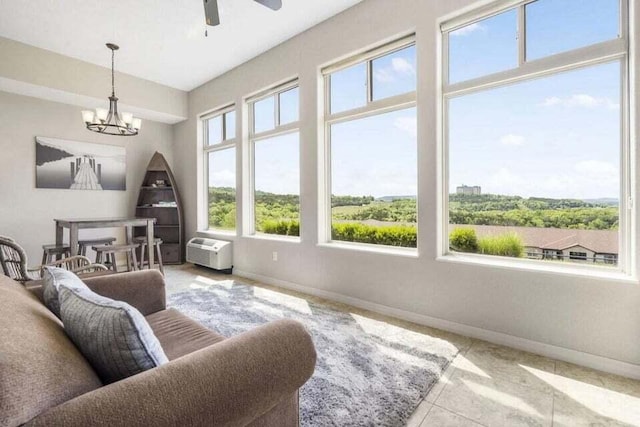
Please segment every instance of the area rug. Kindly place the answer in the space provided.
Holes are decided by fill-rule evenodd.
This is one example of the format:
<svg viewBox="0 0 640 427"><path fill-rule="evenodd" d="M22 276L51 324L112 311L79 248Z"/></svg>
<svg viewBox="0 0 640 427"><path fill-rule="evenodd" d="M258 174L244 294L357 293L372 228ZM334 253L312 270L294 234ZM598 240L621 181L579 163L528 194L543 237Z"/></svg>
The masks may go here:
<svg viewBox="0 0 640 427"><path fill-rule="evenodd" d="M169 296L169 305L227 337L236 335L276 319L289 318L302 322L313 337L318 356L315 373L300 391L301 425L305 427L332 426L404 426L425 395L436 382L458 352L454 345L446 341L353 313L285 294L232 281L215 281L203 278L193 283L192 288Z"/></svg>

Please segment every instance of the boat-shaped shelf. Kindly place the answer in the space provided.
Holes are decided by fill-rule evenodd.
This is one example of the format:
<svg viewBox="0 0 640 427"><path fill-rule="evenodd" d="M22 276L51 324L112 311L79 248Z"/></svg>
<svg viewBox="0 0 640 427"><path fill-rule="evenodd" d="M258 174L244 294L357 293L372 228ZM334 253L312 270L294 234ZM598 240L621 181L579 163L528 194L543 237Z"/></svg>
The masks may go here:
<svg viewBox="0 0 640 427"><path fill-rule="evenodd" d="M183 211L177 185L168 163L161 153L156 152L149 163L139 193L136 210L136 217L151 217L157 219L154 230L155 236L162 239L161 252L164 264L184 264L185 252ZM135 236L145 236L145 231L141 228L134 232Z"/></svg>

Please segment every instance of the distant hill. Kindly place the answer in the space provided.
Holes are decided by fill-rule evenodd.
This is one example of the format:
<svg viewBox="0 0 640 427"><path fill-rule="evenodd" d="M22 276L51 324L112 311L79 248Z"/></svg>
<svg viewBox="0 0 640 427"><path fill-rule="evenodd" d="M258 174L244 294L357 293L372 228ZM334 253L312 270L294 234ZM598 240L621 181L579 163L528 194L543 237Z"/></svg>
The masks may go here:
<svg viewBox="0 0 640 427"><path fill-rule="evenodd" d="M618 206L619 204L619 200L615 198L599 198L595 199L583 199L583 201L590 204L607 205L614 206Z"/></svg>
<svg viewBox="0 0 640 427"><path fill-rule="evenodd" d="M73 157L73 154L67 152L61 149L56 148L42 143L38 141L36 144L36 165L41 166L48 162L58 161L59 160L70 157Z"/></svg>
<svg viewBox="0 0 640 427"><path fill-rule="evenodd" d="M415 200L417 197L414 195L400 195L398 196L384 196L376 198L377 201L391 202L395 200Z"/></svg>

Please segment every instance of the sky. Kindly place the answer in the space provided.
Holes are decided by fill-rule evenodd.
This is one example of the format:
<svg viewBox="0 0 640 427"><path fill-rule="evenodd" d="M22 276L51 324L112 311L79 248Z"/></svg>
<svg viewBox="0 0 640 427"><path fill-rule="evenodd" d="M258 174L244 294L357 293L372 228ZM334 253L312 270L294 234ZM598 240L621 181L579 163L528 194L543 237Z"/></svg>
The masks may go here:
<svg viewBox="0 0 640 427"><path fill-rule="evenodd" d="M451 193L459 185L480 185L484 193L557 198L619 198L620 130L620 62L613 62L451 99L449 114L449 180ZM380 115L336 124L331 127L331 193L337 195L372 195L376 197L395 195L417 195L417 116L415 107ZM532 60L618 37L619 0L540 0L527 6L527 59ZM454 83L517 67L517 19L515 11L509 11L458 30L450 34L450 81ZM255 142L256 190L299 195L299 136L298 132ZM412 46L372 61L373 100L409 92L416 88L416 48ZM332 74L330 104L332 114L366 105L366 65L361 63ZM210 173L210 184L216 186L235 186L235 163L228 152L213 154L215 167ZM275 120L275 97L255 103L256 132L273 129ZM280 95L280 120L283 124L298 120L299 90L295 89Z"/></svg>
<svg viewBox="0 0 640 427"><path fill-rule="evenodd" d="M612 62L455 98L450 101L449 120L449 180L451 193L459 185L480 185L484 193L556 198L619 198L620 130L620 62ZM618 37L618 0L541 0L527 6L527 56L530 60ZM515 67L517 59L516 16L514 10L460 29L450 35L450 78L452 83Z"/></svg>

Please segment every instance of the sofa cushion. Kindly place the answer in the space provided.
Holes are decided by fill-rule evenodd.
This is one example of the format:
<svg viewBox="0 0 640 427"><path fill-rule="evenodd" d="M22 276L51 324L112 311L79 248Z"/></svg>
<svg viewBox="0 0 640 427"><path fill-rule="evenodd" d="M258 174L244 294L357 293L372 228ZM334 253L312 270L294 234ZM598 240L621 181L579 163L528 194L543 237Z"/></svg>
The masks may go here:
<svg viewBox="0 0 640 427"><path fill-rule="evenodd" d="M168 361L157 338L140 312L129 304L101 296L88 289L69 287L63 284L59 286L60 309L65 330L97 372L105 383L111 383L161 365Z"/></svg>
<svg viewBox="0 0 640 427"><path fill-rule="evenodd" d="M43 300L45 305L60 319L59 286L63 284L68 287L84 288L88 288L77 275L67 270L54 267L44 267L43 282Z"/></svg>
<svg viewBox="0 0 640 427"><path fill-rule="evenodd" d="M0 274L0 426L16 426L24 423L46 410L102 386L100 379L66 334L60 320L51 312L30 292L24 286Z"/></svg>
<svg viewBox="0 0 640 427"><path fill-rule="evenodd" d="M224 337L210 330L174 309L167 309L147 316L146 319L160 342L167 357L172 360L217 343L225 339Z"/></svg>

